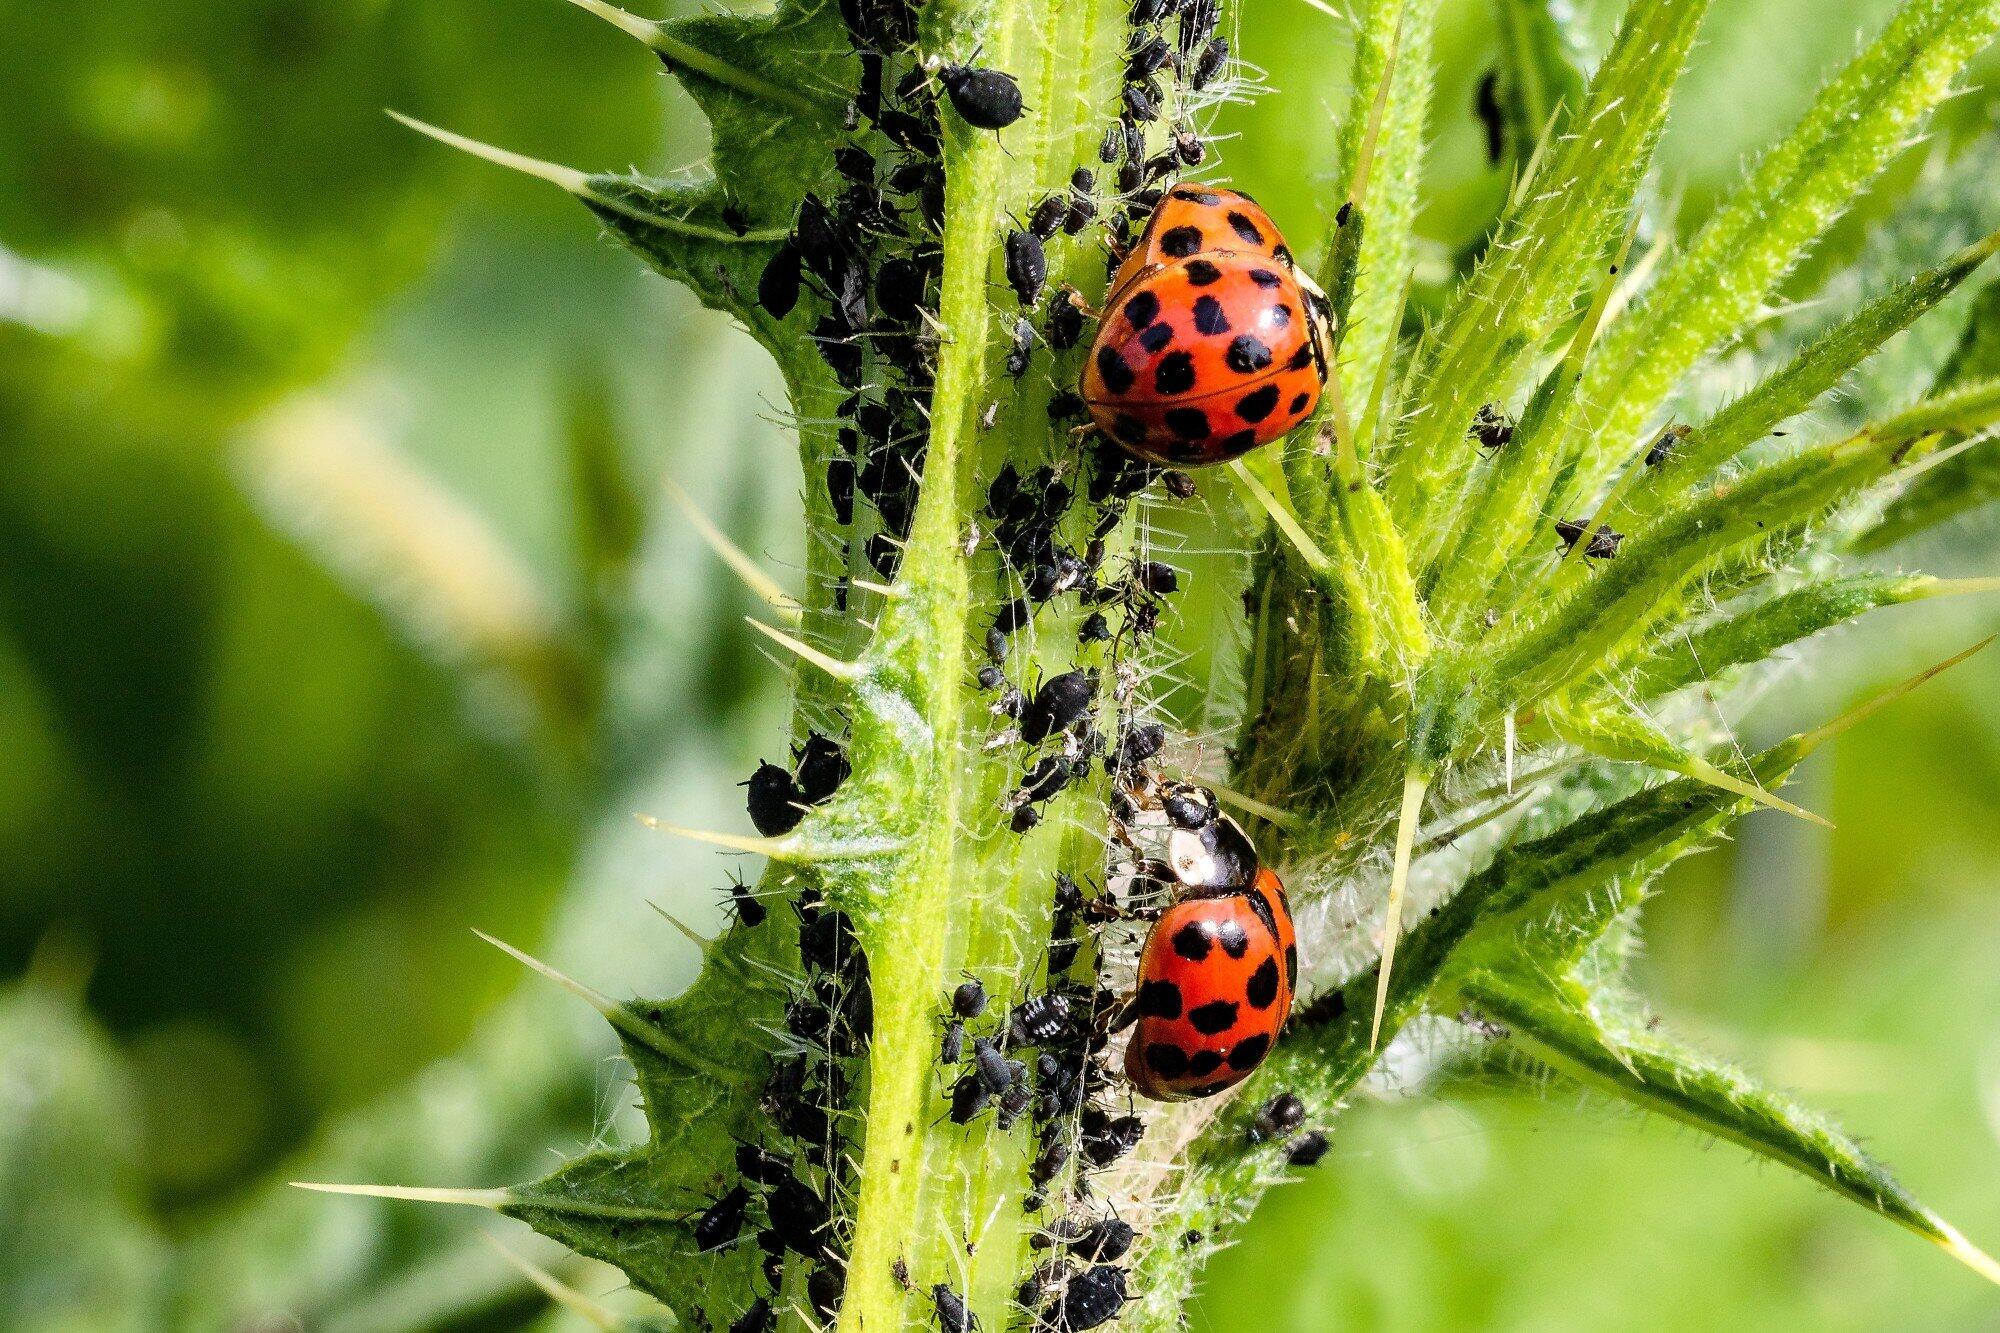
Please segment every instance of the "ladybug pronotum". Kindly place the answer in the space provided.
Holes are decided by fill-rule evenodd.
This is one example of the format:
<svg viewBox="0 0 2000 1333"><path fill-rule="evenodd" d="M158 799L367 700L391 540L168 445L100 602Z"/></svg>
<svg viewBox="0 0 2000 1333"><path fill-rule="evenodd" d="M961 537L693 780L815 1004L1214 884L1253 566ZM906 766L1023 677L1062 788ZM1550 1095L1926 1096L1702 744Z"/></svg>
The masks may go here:
<svg viewBox="0 0 2000 1333"><path fill-rule="evenodd" d="M1280 437L1309 418L1318 403L1331 358L1331 310L1323 294L1297 269L1282 237L1263 209L1238 191L1179 184L1160 201L1138 242L1113 277L1104 314L1083 373L1082 394L1099 428L1135 456L1155 464L1182 466L1222 463Z"/></svg>

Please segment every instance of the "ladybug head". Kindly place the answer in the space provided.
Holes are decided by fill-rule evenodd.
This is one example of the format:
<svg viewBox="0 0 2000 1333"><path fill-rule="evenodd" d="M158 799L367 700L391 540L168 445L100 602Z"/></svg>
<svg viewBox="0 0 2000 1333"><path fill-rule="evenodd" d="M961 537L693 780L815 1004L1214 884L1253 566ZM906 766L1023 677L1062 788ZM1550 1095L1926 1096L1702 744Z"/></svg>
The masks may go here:
<svg viewBox="0 0 2000 1333"><path fill-rule="evenodd" d="M1227 816L1218 814L1197 828L1177 827L1167 836L1166 859L1176 883L1197 896L1242 892L1252 884L1260 867L1255 847L1239 825Z"/></svg>
<svg viewBox="0 0 2000 1333"><path fill-rule="evenodd" d="M1301 269L1295 267L1293 271L1303 293L1306 318L1317 372L1323 384L1334 361L1334 336L1337 324L1337 319L1332 303L1326 293Z"/></svg>

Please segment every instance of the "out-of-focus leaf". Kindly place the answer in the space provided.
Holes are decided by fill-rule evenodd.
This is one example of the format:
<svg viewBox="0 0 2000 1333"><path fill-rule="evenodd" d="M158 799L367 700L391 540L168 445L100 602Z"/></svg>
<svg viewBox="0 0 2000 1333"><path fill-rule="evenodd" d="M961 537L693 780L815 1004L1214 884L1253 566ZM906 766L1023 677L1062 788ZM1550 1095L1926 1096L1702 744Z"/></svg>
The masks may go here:
<svg viewBox="0 0 2000 1333"><path fill-rule="evenodd" d="M1591 994L1575 979L1530 972L1524 968L1481 971L1463 979L1460 992L1525 1051L1588 1087L1604 1091L1743 1146L1759 1156L1780 1163L1935 1244L1989 1280L2000 1282L2000 1266L1918 1199L1831 1122L1733 1068L1670 1039L1623 995Z"/></svg>
<svg viewBox="0 0 2000 1333"><path fill-rule="evenodd" d="M141 1198L133 1101L122 1066L103 1034L85 1017L76 999L31 978L0 989L0 1325L26 1333L139 1333L162 1326L166 1250Z"/></svg>

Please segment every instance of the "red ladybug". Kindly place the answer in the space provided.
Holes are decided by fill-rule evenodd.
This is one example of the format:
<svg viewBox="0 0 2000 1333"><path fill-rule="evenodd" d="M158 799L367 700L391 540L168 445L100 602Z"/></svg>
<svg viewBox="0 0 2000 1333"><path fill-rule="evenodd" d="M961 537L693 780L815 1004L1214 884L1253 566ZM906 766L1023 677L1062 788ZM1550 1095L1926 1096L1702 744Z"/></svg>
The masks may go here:
<svg viewBox="0 0 2000 1333"><path fill-rule="evenodd" d="M1297 952L1292 919L1282 882L1269 868L1258 868L1246 887L1205 896L1188 897L1169 907L1152 927L1140 960L1136 1001L1139 1016L1126 1052L1126 1073L1139 1093L1159 1101L1182 1101L1213 1095L1244 1079L1268 1055L1288 1017L1297 981Z"/></svg>
<svg viewBox="0 0 2000 1333"><path fill-rule="evenodd" d="M1331 312L1322 293L1295 269L1290 252L1268 214L1241 192L1182 184L1163 197L1134 249L1116 272L1084 374L1081 392L1098 426L1136 457L1158 464L1181 466L1221 463L1282 436L1308 418L1318 403L1331 355Z"/></svg>

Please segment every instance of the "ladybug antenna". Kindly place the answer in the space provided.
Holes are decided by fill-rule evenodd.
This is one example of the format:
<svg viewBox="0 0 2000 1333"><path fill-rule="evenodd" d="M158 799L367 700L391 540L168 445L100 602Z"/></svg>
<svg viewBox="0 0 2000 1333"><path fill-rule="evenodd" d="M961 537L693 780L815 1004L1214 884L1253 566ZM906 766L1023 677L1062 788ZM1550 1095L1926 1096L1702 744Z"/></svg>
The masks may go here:
<svg viewBox="0 0 2000 1333"><path fill-rule="evenodd" d="M1372 1053L1378 1045L1396 949L1401 931L1401 917L1418 820L1431 775L1412 769L1406 773L1393 857L1391 881L1382 929L1382 943L1375 1006L1370 1028L1369 1049Z"/></svg>

